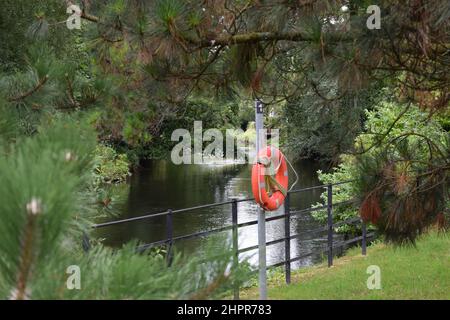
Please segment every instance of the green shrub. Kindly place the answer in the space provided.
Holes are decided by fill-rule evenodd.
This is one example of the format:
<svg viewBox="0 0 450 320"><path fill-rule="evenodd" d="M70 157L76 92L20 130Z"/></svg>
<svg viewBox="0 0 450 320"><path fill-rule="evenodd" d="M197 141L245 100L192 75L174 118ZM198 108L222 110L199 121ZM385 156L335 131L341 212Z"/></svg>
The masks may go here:
<svg viewBox="0 0 450 320"><path fill-rule="evenodd" d="M335 168L329 173L325 173L320 170L318 172L319 180L324 184L331 184L346 181L351 181L354 177L355 170L353 157L349 156L342 156L342 163ZM339 185L333 186L332 193L333 199L333 203L337 203L354 199L355 191L351 182ZM358 213L353 204L344 204L344 205L333 206L333 221L336 222L343 221L352 217L356 217ZM357 224L345 224L336 228L335 231L339 233L352 234L358 232L361 227ZM318 221L324 224L327 222L327 210L312 211L312 216ZM321 194L321 199L325 205L326 204L327 198L327 190ZM312 207L318 207L323 206L323 204L319 203Z"/></svg>
<svg viewBox="0 0 450 320"><path fill-rule="evenodd" d="M102 184L111 184L125 182L130 173L129 169L130 165L127 155L123 154L118 154L113 148L106 146L102 145L98 145L95 150L95 155L94 184L98 186Z"/></svg>

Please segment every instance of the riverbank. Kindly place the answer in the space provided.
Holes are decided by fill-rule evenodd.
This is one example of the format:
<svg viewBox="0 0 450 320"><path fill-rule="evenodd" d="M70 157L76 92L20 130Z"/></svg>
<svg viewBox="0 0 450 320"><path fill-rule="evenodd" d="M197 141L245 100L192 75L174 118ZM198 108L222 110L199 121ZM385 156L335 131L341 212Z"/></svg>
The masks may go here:
<svg viewBox="0 0 450 320"><path fill-rule="evenodd" d="M268 292L269 299L421 299L450 299L450 233L442 234L434 231L422 236L417 242L415 246L399 247L378 243L369 247L366 256L362 256L359 248L350 249L344 257L336 259L333 267L329 268L324 264L298 270L292 273L292 283L288 285L284 284L284 277L277 275L270 278ZM381 273L381 290L368 290L367 281L371 275L367 273L367 268L374 265L379 266ZM258 299L258 287L241 290L240 299Z"/></svg>

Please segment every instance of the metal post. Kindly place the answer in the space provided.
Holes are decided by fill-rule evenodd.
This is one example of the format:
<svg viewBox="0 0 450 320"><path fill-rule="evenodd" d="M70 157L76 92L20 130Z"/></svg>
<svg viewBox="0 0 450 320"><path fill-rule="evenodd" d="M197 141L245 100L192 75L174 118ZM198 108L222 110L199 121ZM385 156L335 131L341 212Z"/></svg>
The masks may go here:
<svg viewBox="0 0 450 320"><path fill-rule="evenodd" d="M235 268L238 267L239 262L238 245L238 215L237 200L233 198L232 207L232 223L233 229L232 227L233 249L234 254L233 258L233 263ZM237 283L235 283L234 286L234 300L239 300L239 287Z"/></svg>
<svg viewBox="0 0 450 320"><path fill-rule="evenodd" d="M261 300L267 300L267 286L266 263L266 237L265 214L261 207L258 206L257 210L258 220L258 236L259 258L259 292ZM264 147L262 144L263 140L262 134L263 124L263 105L260 100L256 100L255 105L255 118L256 140L256 161L260 148Z"/></svg>
<svg viewBox="0 0 450 320"><path fill-rule="evenodd" d="M288 192L287 194L284 205L285 217L285 280L287 284L290 284L291 280L291 265L290 258L291 260L290 253L290 202L289 204L290 199L290 195Z"/></svg>
<svg viewBox="0 0 450 320"><path fill-rule="evenodd" d="M332 207L332 185L328 185L327 188L327 213L328 235L328 267L331 267L333 264L333 228Z"/></svg>
<svg viewBox="0 0 450 320"><path fill-rule="evenodd" d="M173 214L171 209L169 209L167 214L166 217L166 222L167 242L168 240L167 247L167 254L166 258L167 262L167 265L170 266L172 262L172 256L173 236Z"/></svg>
<svg viewBox="0 0 450 320"><path fill-rule="evenodd" d="M362 255L366 255L367 247L367 229L366 224L363 220L361 225L362 229Z"/></svg>

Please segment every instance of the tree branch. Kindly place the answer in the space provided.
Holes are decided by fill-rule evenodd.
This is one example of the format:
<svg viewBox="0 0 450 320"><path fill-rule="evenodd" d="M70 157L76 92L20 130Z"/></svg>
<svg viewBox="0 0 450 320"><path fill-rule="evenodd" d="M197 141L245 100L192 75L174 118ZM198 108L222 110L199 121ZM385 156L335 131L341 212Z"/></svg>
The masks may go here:
<svg viewBox="0 0 450 320"><path fill-rule="evenodd" d="M304 42L311 42L316 41L316 39L306 36L301 32L289 31L285 32L254 32L232 35L219 35L210 39L185 39L188 41L201 47L208 47L220 45L224 46L236 44L249 43L255 43L265 41L281 41ZM350 39L344 34L333 33L335 34L327 34L326 38L334 42L345 41Z"/></svg>
<svg viewBox="0 0 450 320"><path fill-rule="evenodd" d="M306 36L302 32L294 31L288 31L286 32L252 32L232 35L228 34L221 34L213 36L208 39L198 39L187 37L182 37L189 43L195 45L201 48L219 46L223 46L246 43L255 43L265 41L274 41L311 42L316 41L316 39ZM346 41L352 38L342 33L328 33L324 38L333 42ZM83 11L80 18L96 23L100 22L99 17L91 15Z"/></svg>
<svg viewBox="0 0 450 320"><path fill-rule="evenodd" d="M41 79L40 79L36 86L30 90L16 97L10 98L7 100L10 102L16 102L24 99L31 95L37 91L43 86L44 86L50 76L46 75Z"/></svg>

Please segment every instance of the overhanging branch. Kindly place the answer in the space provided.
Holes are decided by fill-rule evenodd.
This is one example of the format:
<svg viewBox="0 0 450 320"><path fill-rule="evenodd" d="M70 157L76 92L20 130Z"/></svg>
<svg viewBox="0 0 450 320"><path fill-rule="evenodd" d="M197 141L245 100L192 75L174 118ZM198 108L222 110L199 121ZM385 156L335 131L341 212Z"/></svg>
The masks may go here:
<svg viewBox="0 0 450 320"><path fill-rule="evenodd" d="M229 35L221 35L208 39L194 40L196 39L185 39L188 41L201 47L207 47L220 45L224 46L236 44L251 43L255 43L265 41L281 41L304 42L315 42L316 39L307 36L303 33L299 32L289 31L287 32L252 32L243 34ZM334 42L345 41L349 39L346 35L333 33L335 34L327 34L326 38Z"/></svg>
<svg viewBox="0 0 450 320"><path fill-rule="evenodd" d="M89 21L97 23L100 21L98 17L94 16L89 14L84 11L82 11L81 18L82 18Z"/></svg>
<svg viewBox="0 0 450 320"><path fill-rule="evenodd" d="M43 87L47 81L49 77L50 76L46 75L44 77L39 80L37 84L33 88L26 92L16 97L9 98L8 101L12 102L16 102L24 99L30 96Z"/></svg>
<svg viewBox="0 0 450 320"><path fill-rule="evenodd" d="M301 32L295 31L289 31L285 32L250 32L248 33L231 35L227 34L221 34L207 38L209 39L199 39L188 37L183 37L184 40L193 45L203 48L219 46L227 46L237 44L250 43L254 43L266 41L281 41L304 42L313 42L318 41L314 38L310 37ZM352 39L348 35L341 33L327 33L325 38L333 42L346 41ZM100 23L100 18L87 13L83 11L80 18L96 23Z"/></svg>

